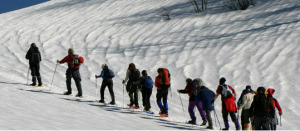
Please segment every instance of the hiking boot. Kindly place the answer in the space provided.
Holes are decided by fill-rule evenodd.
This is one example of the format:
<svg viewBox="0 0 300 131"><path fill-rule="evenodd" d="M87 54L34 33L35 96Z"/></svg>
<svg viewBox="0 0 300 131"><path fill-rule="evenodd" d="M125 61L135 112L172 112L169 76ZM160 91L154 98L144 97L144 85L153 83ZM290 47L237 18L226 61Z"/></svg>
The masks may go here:
<svg viewBox="0 0 300 131"><path fill-rule="evenodd" d="M38 86L42 86L42 84L38 84Z"/></svg>
<svg viewBox="0 0 300 131"><path fill-rule="evenodd" d="M240 127L237 127L236 130L240 130Z"/></svg>
<svg viewBox="0 0 300 131"><path fill-rule="evenodd" d="M191 120L186 123L190 124L196 124L196 121L195 120Z"/></svg>
<svg viewBox="0 0 300 131"><path fill-rule="evenodd" d="M229 130L229 128L224 128L221 130Z"/></svg>
<svg viewBox="0 0 300 131"><path fill-rule="evenodd" d="M68 92L64 92L64 95L71 95L73 93L66 91Z"/></svg>
<svg viewBox="0 0 300 131"><path fill-rule="evenodd" d="M31 84L29 85L31 86L35 86L37 85L33 83Z"/></svg>
<svg viewBox="0 0 300 131"><path fill-rule="evenodd" d="M208 120L204 119L202 124L201 125L201 126L205 126L207 122L207 121Z"/></svg>
<svg viewBox="0 0 300 131"><path fill-rule="evenodd" d="M112 101L108 104L115 105L115 103L116 102Z"/></svg>
<svg viewBox="0 0 300 131"><path fill-rule="evenodd" d="M100 103L104 103L106 102L102 99L98 102Z"/></svg>
<svg viewBox="0 0 300 131"><path fill-rule="evenodd" d="M159 115L160 114L166 114L165 110L163 109L165 108L161 108Z"/></svg>
<svg viewBox="0 0 300 131"><path fill-rule="evenodd" d="M207 129L213 129L213 127L212 126L208 126L208 127L205 128Z"/></svg>

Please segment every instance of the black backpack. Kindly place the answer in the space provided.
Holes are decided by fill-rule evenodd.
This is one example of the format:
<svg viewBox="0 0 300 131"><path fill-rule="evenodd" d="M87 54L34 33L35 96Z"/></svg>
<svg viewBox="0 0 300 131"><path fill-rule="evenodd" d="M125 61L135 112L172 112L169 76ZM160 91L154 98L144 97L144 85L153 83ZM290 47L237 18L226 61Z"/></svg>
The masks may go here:
<svg viewBox="0 0 300 131"><path fill-rule="evenodd" d="M137 69L135 69L131 71L130 80L133 81L140 81L140 71Z"/></svg>
<svg viewBox="0 0 300 131"><path fill-rule="evenodd" d="M71 59L74 67L77 66L81 65L80 64L80 62L79 58L81 58L77 55L73 55L72 57L71 55Z"/></svg>
<svg viewBox="0 0 300 131"><path fill-rule="evenodd" d="M38 64L40 61L40 57L39 53L32 53L32 57L31 62L34 64Z"/></svg>
<svg viewBox="0 0 300 131"><path fill-rule="evenodd" d="M254 100L255 104L255 108L262 114L264 114L268 115L269 109L269 103L270 105L268 98L263 94L257 94L259 95L255 95Z"/></svg>

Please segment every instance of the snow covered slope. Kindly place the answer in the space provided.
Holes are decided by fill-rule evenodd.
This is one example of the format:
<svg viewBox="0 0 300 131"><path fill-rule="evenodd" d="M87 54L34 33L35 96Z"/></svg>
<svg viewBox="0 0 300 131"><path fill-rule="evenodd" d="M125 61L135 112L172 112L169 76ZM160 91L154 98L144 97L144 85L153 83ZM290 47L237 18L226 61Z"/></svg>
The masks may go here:
<svg viewBox="0 0 300 131"><path fill-rule="evenodd" d="M185 113L182 109L180 99L175 90L185 88L185 78L202 78L209 88L216 90L220 77L226 77L228 84L233 86L239 95L246 85L251 85L255 90L259 86L276 89L275 96L283 108L282 129L300 129L298 120L300 107L298 103L300 89L296 87L300 84L298 77L300 73L300 50L299 45L300 37L300 0L283 0L262 1L255 6L243 11L228 12L221 8L222 2L217 0L209 1L208 10L197 14L192 12L192 8L189 1L174 0L170 1L152 0L116 0L51 0L51 1L8 13L0 14L0 50L1 54L0 74L1 110L0 129L199 129L200 127L187 126L181 123L190 119L187 112L188 96L182 95ZM169 96L170 119L166 120L148 116L137 112L125 113L117 107L104 107L92 101L96 99L95 92L95 80L94 75L100 73L102 64L106 62L117 75L113 80L117 106L122 107L123 99L123 88L121 82L124 78L128 64L134 62L139 70L147 70L149 75L153 78L157 75L156 70L160 67L165 67L169 69L172 75L172 92ZM85 62L81 67L81 71L84 99L77 99L71 96L58 95L66 90L65 83L65 72L67 65L58 65L51 93L49 89L57 59L61 59L66 56L68 48L73 48L77 53L85 58ZM41 73L45 88L34 88L25 86L27 79L28 62L24 57L32 41L36 43L42 53ZM160 16L163 12L160 6L164 6L172 11L170 21L166 21ZM220 100L216 101L216 108L222 127ZM152 110L157 111L152 98ZM106 91L106 101L110 100L109 93ZM126 94L124 103L128 104L129 100ZM74 95L76 92L75 83L73 85ZM198 119L200 124L200 117L197 113ZM234 125L230 123L232 130ZM102 84L98 80L98 85Z"/></svg>

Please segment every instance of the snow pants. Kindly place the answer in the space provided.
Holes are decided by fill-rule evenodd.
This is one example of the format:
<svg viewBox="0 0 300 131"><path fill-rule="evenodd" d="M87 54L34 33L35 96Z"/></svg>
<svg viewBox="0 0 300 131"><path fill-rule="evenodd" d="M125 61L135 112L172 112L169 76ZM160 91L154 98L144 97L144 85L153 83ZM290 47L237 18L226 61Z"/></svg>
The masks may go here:
<svg viewBox="0 0 300 131"><path fill-rule="evenodd" d="M143 105L145 108L147 110L151 108L150 98L152 94L152 88L143 87L142 90L142 95Z"/></svg>
<svg viewBox="0 0 300 131"><path fill-rule="evenodd" d="M36 80L38 80L39 85L43 85L42 84L40 73L40 70L39 72L40 68L40 65L38 64L30 64L30 67L32 79L32 84L36 85Z"/></svg>
<svg viewBox="0 0 300 131"><path fill-rule="evenodd" d="M130 105L133 105L134 104L135 106L139 106L138 99L138 84L134 84L134 82L131 82L131 84L126 86L129 86L129 93L130 101Z"/></svg>
<svg viewBox="0 0 300 131"><path fill-rule="evenodd" d="M255 130L270 130L270 121L269 117L265 116L261 117L262 116L254 116L254 122Z"/></svg>
<svg viewBox="0 0 300 131"><path fill-rule="evenodd" d="M206 116L208 122L208 126L211 127L213 127L212 117L211 116L211 111L213 110L205 110Z"/></svg>
<svg viewBox="0 0 300 131"><path fill-rule="evenodd" d="M196 106L198 110L200 115L201 115L202 119L202 120L206 120L206 115L202 107L202 101L197 101L199 102L194 101L190 101L189 103L189 107L188 108L189 114L192 120L195 121L196 121L196 119L194 111L195 106Z"/></svg>
<svg viewBox="0 0 300 131"><path fill-rule="evenodd" d="M73 78L75 82L78 92L78 95L81 96L82 96L81 80L80 71L79 73L79 68L68 68L66 72L66 81L67 89L69 93L72 93L71 82L71 78Z"/></svg>
<svg viewBox="0 0 300 131"><path fill-rule="evenodd" d="M113 81L111 80L103 80L102 83L100 91L101 96L101 100L104 100L104 92L106 87L108 87L109 92L111 97L111 101L114 102L115 102L115 98L113 88Z"/></svg>
<svg viewBox="0 0 300 131"><path fill-rule="evenodd" d="M161 111L161 113L169 114L168 113L168 103L167 105L168 90L170 88L162 88L164 89L157 90L156 99L157 97L157 103ZM163 100L163 105L161 100L161 99Z"/></svg>

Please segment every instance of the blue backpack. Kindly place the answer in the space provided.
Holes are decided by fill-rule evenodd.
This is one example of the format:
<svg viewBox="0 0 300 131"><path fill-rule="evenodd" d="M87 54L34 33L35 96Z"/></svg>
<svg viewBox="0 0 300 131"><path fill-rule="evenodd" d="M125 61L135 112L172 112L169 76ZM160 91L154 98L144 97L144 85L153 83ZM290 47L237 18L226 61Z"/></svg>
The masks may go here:
<svg viewBox="0 0 300 131"><path fill-rule="evenodd" d="M149 76L145 77L144 80L143 86L144 86L148 88L153 88L153 85L154 83L151 77Z"/></svg>
<svg viewBox="0 0 300 131"><path fill-rule="evenodd" d="M113 71L109 69L108 69L107 73L107 77L110 78L116 77L115 76L115 75Z"/></svg>

